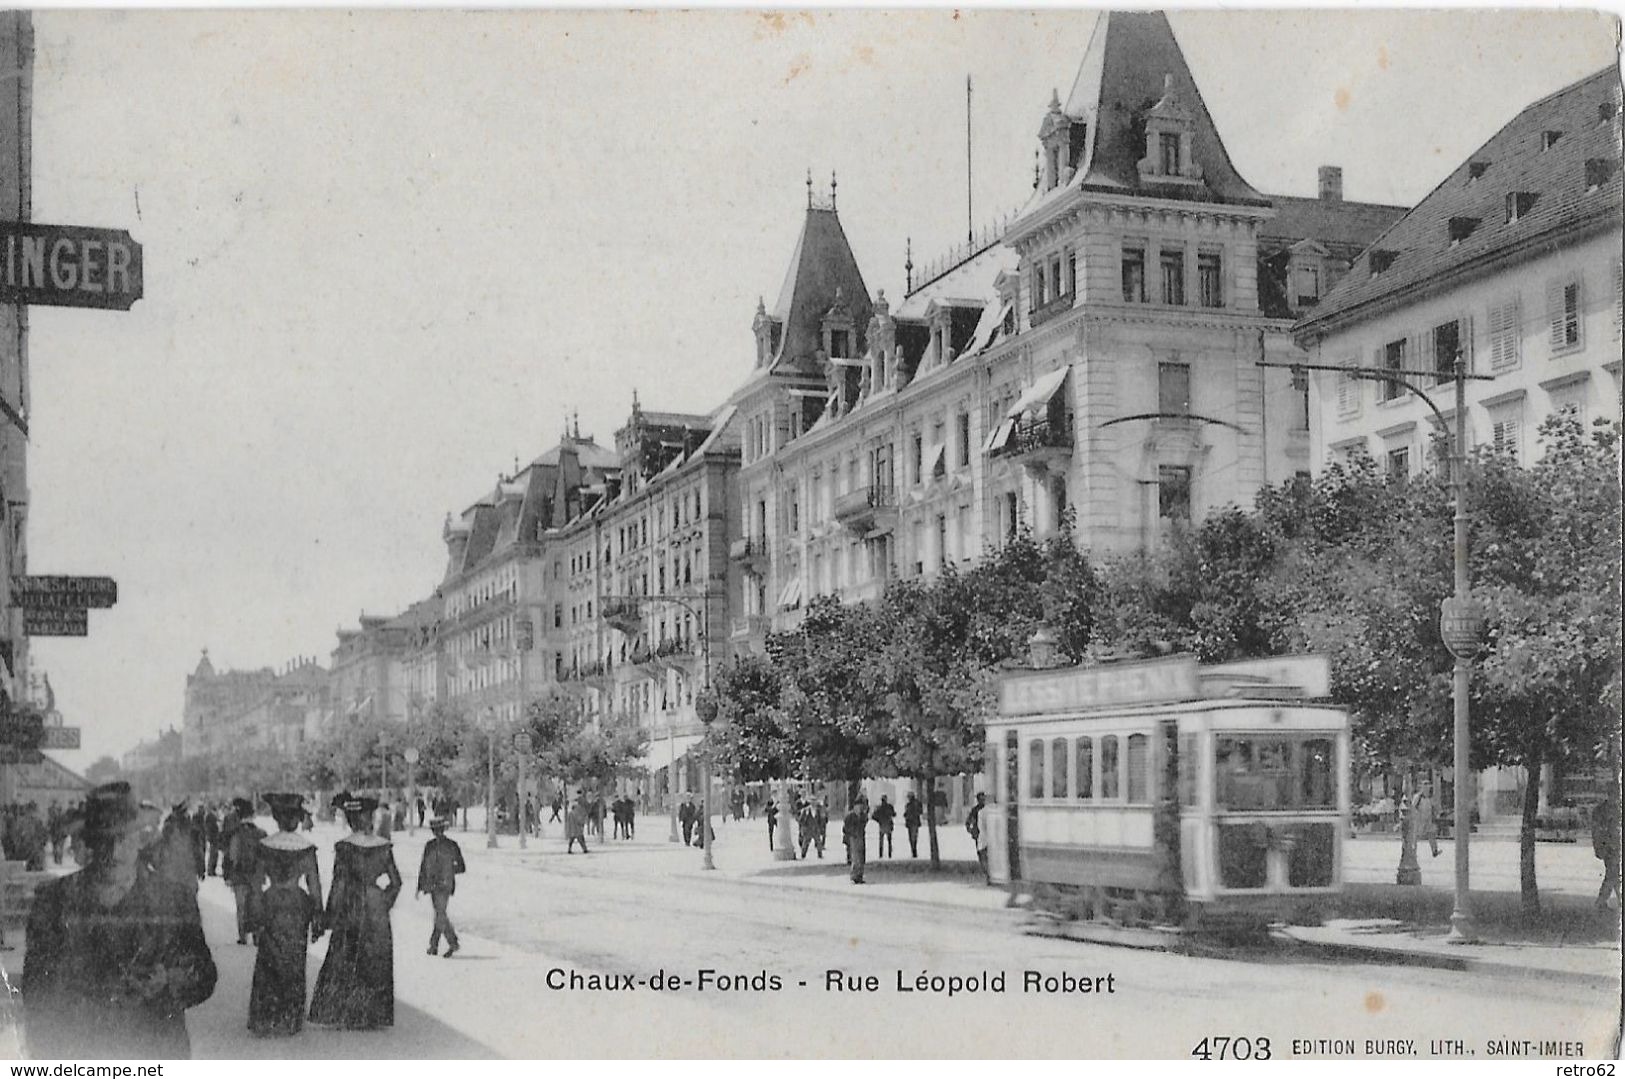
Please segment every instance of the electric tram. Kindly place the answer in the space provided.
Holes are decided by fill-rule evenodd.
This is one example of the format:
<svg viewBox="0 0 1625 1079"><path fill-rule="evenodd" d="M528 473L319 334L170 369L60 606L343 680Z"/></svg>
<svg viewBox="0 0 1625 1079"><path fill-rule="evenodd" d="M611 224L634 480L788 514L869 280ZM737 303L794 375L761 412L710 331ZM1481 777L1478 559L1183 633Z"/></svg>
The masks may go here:
<svg viewBox="0 0 1625 1079"><path fill-rule="evenodd" d="M1176 656L1152 660L1006 673L1000 679L998 713L987 721L985 788L990 800L979 820L987 838L990 876L1052 922L1206 930L1251 928L1310 911L1341 891L1349 815L1349 724L1347 712L1326 702L1330 666L1323 656L1298 656L1201 666L1193 656Z"/></svg>

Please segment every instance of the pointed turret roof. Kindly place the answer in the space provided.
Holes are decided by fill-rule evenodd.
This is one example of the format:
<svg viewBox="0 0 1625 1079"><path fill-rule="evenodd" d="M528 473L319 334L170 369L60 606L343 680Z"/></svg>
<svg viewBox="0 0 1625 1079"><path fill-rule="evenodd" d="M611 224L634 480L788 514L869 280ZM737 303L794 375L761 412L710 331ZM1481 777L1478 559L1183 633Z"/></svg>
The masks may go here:
<svg viewBox="0 0 1625 1079"><path fill-rule="evenodd" d="M1108 11L1100 15L1063 110L1069 118L1088 124L1082 164L1071 185L1097 190L1219 202L1268 205L1269 200L1241 178L1231 162L1164 12L1158 11ZM1145 117L1158 109L1183 111L1193 123L1192 157L1201 170L1202 184L1175 190L1141 178L1138 162L1145 156Z"/></svg>
<svg viewBox="0 0 1625 1079"><path fill-rule="evenodd" d="M775 370L787 368L813 374L823 373L812 355L822 347L822 319L832 309L838 292L859 330L868 324L872 309L868 292L835 209L812 205L808 209L778 300L772 310L772 317L783 326L780 348L771 365Z"/></svg>

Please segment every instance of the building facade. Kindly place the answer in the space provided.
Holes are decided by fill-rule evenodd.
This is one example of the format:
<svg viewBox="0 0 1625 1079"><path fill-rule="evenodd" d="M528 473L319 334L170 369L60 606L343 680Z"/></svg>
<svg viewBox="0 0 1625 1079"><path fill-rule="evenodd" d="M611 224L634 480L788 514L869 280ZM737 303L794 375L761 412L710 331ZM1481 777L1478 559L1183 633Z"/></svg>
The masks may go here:
<svg viewBox="0 0 1625 1079"><path fill-rule="evenodd" d="M1532 104L1443 179L1439 186L1372 245L1348 275L1298 327L1298 336L1318 364L1437 371L1421 385L1453 421L1454 399L1448 376L1459 353L1471 371L1494 379L1467 383L1468 444L1493 446L1527 464L1540 452L1535 434L1544 418L1565 411L1585 423L1620 420L1622 191L1620 173L1620 82L1611 67ZM1412 474L1423 467L1437 421L1424 402L1397 384L1321 372L1313 376L1318 420L1312 433L1315 470L1355 454L1369 454L1394 474Z"/></svg>
<svg viewBox="0 0 1625 1079"><path fill-rule="evenodd" d="M1451 375L1458 355L1471 373L1493 377L1466 382L1467 446L1488 446L1527 465L1541 454L1537 433L1547 417L1566 413L1587 426L1620 422L1622 275L1621 93L1618 70L1610 67L1531 104L1443 179L1429 195L1373 243L1348 274L1298 326L1298 336L1316 363L1433 372L1410 381L1431 397L1454 429L1455 407ZM1431 465L1439 434L1436 415L1418 396L1396 383L1315 371L1314 470L1366 454L1394 476L1409 476ZM1511 830L1526 782L1521 769L1491 769L1477 777L1477 810L1490 827ZM1552 789L1549 767L1541 801Z"/></svg>
<svg viewBox="0 0 1625 1079"><path fill-rule="evenodd" d="M400 723L420 713L441 697L438 637L441 603L437 596L418 602L394 618L360 615L357 629L340 629L337 634L337 644L331 655L328 679L331 708L323 721L337 724L362 718Z"/></svg>

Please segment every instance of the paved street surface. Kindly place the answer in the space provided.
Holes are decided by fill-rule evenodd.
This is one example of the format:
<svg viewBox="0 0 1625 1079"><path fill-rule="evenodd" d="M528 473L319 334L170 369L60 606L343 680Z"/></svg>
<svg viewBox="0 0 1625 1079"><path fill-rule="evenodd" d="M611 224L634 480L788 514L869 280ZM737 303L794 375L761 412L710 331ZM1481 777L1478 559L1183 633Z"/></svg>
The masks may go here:
<svg viewBox="0 0 1625 1079"><path fill-rule="evenodd" d="M876 871L877 886L854 887L845 880L838 843L822 863L774 863L763 820L719 827L716 874L699 872L700 851L667 842L663 818L643 818L638 841L594 844L592 855L565 855L557 828L522 852L511 835L492 853L480 833L453 831L469 862L451 909L465 946L451 961L423 954L432 918L427 899L413 899L411 887L426 831L394 837L406 888L394 916L397 1008L395 1028L371 1034L308 1030L294 1039L257 1040L244 1029L253 948L235 945L229 891L215 878L199 894L222 977L213 999L189 1013L196 1057L309 1057L782 1056L983 1056L1184 1057L1205 1036L1268 1037L1275 1057L1291 1055L1293 1039L1353 1039L1361 1056L1367 1039L1407 1040L1424 1056L1431 1042L1458 1039L1483 1059L1491 1038L1580 1041L1589 1056L1605 1055L1618 995L1557 980L1330 961L1310 950L1249 951L1230 958L1191 957L1026 936L998 890L978 886L963 872L926 883L900 865ZM649 980L661 972L692 981L707 969L726 976L779 978L779 990L651 990ZM1004 993L899 993L898 976L911 983L922 973L972 977L1003 973ZM551 972L633 976L636 990L554 990L546 983ZM1096 992L1024 993L1023 971L1087 982ZM825 989L828 970L879 979L876 991ZM337 829L323 825L314 834L327 860ZM944 828L944 846L959 856L963 838ZM312 949L309 976L314 983L326 942ZM950 889L970 902L942 903Z"/></svg>

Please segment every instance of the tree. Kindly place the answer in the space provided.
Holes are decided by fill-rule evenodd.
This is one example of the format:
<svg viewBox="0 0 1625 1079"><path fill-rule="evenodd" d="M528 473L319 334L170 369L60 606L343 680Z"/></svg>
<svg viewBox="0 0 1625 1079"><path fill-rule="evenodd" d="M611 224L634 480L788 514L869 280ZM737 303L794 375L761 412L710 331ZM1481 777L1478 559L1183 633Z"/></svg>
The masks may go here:
<svg viewBox="0 0 1625 1079"><path fill-rule="evenodd" d="M618 716L595 722L584 715L573 698L556 691L526 706L525 724L531 736L535 765L542 775L551 775L567 783L590 781L600 784L608 782L647 751L649 735L637 724Z"/></svg>
<svg viewBox="0 0 1625 1079"><path fill-rule="evenodd" d="M121 769L119 762L113 757L105 755L96 760L86 769L85 779L95 784L99 784L114 781L120 777Z"/></svg>
<svg viewBox="0 0 1625 1079"><path fill-rule="evenodd" d="M1481 754L1497 764L1523 767L1526 777L1520 834L1520 890L1524 911L1535 914L1540 908L1535 868L1535 841L1542 767L1574 760L1607 759L1607 747L1619 744L1621 651L1619 614L1621 547L1617 431L1602 427L1586 437L1572 417L1558 416L1541 425L1545 455L1528 470L1490 450L1475 458L1471 479L1476 578L1474 594L1487 608L1493 632L1475 678L1474 729L1482 743Z"/></svg>
<svg viewBox="0 0 1625 1079"><path fill-rule="evenodd" d="M783 685L780 672L769 657L746 654L717 671L713 685L719 712L706 737L718 760L747 782L783 779L795 773L802 761L782 704Z"/></svg>

